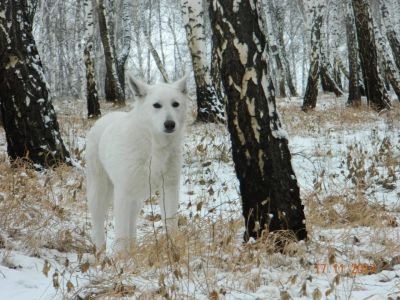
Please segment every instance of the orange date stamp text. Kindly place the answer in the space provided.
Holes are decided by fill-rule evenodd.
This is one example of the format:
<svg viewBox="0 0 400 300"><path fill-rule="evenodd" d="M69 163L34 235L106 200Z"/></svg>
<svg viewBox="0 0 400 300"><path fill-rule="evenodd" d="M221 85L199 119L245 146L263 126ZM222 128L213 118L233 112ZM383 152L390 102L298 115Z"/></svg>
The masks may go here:
<svg viewBox="0 0 400 300"><path fill-rule="evenodd" d="M375 264L371 263L346 263L348 264L340 263L329 264L327 263L314 263L314 271L319 275L330 273L343 274L349 274L354 276L357 275L367 275L376 273L376 268Z"/></svg>

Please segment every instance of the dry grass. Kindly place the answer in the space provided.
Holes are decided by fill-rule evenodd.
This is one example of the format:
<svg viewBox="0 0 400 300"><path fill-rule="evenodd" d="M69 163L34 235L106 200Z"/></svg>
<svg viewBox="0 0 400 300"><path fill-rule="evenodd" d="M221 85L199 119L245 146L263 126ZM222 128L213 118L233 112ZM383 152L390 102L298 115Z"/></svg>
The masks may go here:
<svg viewBox="0 0 400 300"><path fill-rule="evenodd" d="M2 154L0 168L1 177L0 184L0 190L4 198L0 203L0 226L2 234L7 236L4 243L6 247L15 248L7 242L16 243L17 248L21 246L27 250L33 255L40 256L43 248L57 249L62 252L73 251L87 248L88 244L86 240L86 229L79 223L73 223L76 218L84 213L85 208L80 201L83 181L83 177L76 171L66 166L62 166L56 169L42 173L38 173L23 164L19 166L10 166L5 160L4 154Z"/></svg>
<svg viewBox="0 0 400 300"><path fill-rule="evenodd" d="M381 228L388 226L397 226L396 219L390 215L392 215L385 207L379 204L369 202L363 194L356 195L355 199L349 198L347 192L341 195L329 196L321 202L315 195L310 195L303 201L306 203L308 211L313 212L308 214L308 222L314 226L318 226L326 228L338 228L349 227L353 228L359 226L365 226Z"/></svg>
<svg viewBox="0 0 400 300"><path fill-rule="evenodd" d="M364 104L359 107L347 107L338 103L340 100L331 96L323 96L329 99L327 102L336 103L323 109L317 109L306 113L302 111L300 105L294 105L282 102L277 104L279 111L282 117L282 121L292 136L297 135L322 134L327 131L337 131L346 130L350 128L355 130L365 128L366 122L371 123L379 122L383 119L386 123L391 125L395 128L399 128L400 112L400 101L393 101L393 110L378 115L372 108Z"/></svg>
<svg viewBox="0 0 400 300"><path fill-rule="evenodd" d="M269 235L256 242L242 244L243 225L238 199L227 199L232 202L232 210L223 212L213 206L215 197L223 197L231 183L216 184L219 174L215 168L231 165L230 148L220 136L225 134L223 127L195 125L188 128L193 140L186 146L185 161L186 192L190 197L190 203L185 203L190 214L181 214L179 231L167 233L153 213L142 212L143 236L127 256L112 256L102 253L95 256L88 232L90 228L86 207L84 174L82 170L65 166L39 173L23 166L10 166L5 153L0 153L0 264L13 266L8 254L14 249L23 249L28 254L48 259L43 269L60 295L66 299L109 299L132 296L138 299L197 299L199 294L214 300L232 294L244 298L263 289L275 298L288 299L287 295L301 295L310 297L337 293L341 282L355 280L350 274L333 274L329 279L329 286L317 286L308 279L316 276L314 266L317 261L353 262L358 261L387 261L389 266L395 264L393 257L400 254L400 246L391 231L397 229L400 210L393 210L377 200L367 190L382 193L381 189L389 190L398 183L399 169L399 142L377 138L371 129L371 153L359 146L349 145L343 154L343 173L330 176L330 170L316 168L312 189L303 191L310 240L306 243L296 243L284 233ZM290 135L327 136L331 131L340 132L353 128L365 128L365 123L379 123L382 118L389 131L399 131L400 107L397 103L394 110L387 115L379 116L368 108L332 108L305 114L297 108L283 106L280 110ZM74 158L84 166L83 137L93 121L86 121L82 102L62 106L64 113L59 115L63 135ZM325 148L317 148L307 154L314 163L330 157ZM277 239L287 241L284 251L276 252ZM58 260L50 259L48 249L57 250ZM330 188L338 183L338 177L348 178L342 186ZM366 235L357 235L352 229L365 228ZM152 200L146 202L147 209L157 202ZM198 195L192 191L202 185ZM340 233L334 236L331 231Z"/></svg>

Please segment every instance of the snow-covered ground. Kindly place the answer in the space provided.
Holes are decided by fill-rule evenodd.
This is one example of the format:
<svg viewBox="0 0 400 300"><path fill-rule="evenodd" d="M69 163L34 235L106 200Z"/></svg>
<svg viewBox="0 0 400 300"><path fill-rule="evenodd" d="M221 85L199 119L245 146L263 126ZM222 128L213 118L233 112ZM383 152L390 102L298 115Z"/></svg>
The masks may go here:
<svg viewBox="0 0 400 300"><path fill-rule="evenodd" d="M180 232L170 238L165 236L158 214L157 196L146 202L140 222L138 244L130 257L114 257L111 251L96 257L91 253L91 244L88 237L90 222L86 209L84 169L64 167L58 170L39 173L21 168L10 168L7 161L4 132L0 130L0 299L55 299L84 297L89 295L105 298L115 296L136 299L170 298L176 299L396 299L400 294L400 105L396 104L393 111L387 114L378 115L367 108L355 109L343 107L344 100L325 95L319 99L317 111L306 114L300 111L300 99L280 100L278 105L289 139L293 165L298 178L306 213L310 241L289 244L285 253L273 253L273 238L260 242L242 243L243 224L238 184L230 154L229 136L225 128L219 125L190 125L184 145L184 163L181 186ZM84 166L84 135L90 124L85 118L81 103L73 105L58 104L59 116L64 138L76 159ZM113 223L109 217L107 236L109 247L113 240Z"/></svg>

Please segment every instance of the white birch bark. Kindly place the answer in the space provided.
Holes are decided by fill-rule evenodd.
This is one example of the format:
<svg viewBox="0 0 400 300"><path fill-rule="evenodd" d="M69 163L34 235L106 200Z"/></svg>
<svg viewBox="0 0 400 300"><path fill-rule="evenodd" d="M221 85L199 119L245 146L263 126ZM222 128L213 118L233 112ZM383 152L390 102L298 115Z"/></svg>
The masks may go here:
<svg viewBox="0 0 400 300"><path fill-rule="evenodd" d="M131 48L132 38L132 22L131 17L133 10L132 0L120 0L118 4L117 10L115 14L115 30L114 34L115 38L114 45L116 45L116 65L118 78L121 85L123 91L125 96L126 91L125 88L125 65L127 61Z"/></svg>
<svg viewBox="0 0 400 300"><path fill-rule="evenodd" d="M175 16L173 16L173 20L169 19L168 22L168 26L170 30L173 37L174 45L175 66L176 70L175 71L175 73L179 73L174 75L176 76L177 74L177 78L179 78L183 75L184 71L183 64L182 54L181 54L179 46L175 28ZM176 71L178 71L177 64L177 60L179 64L179 72Z"/></svg>
<svg viewBox="0 0 400 300"><path fill-rule="evenodd" d="M197 120L204 122L223 122L225 118L224 115L224 110L222 102L211 79L210 70L206 55L207 51L206 38L204 27L204 17L203 2L200 0L181 0L182 15L185 26L189 49L191 54L196 85L197 101L197 109L198 113Z"/></svg>
<svg viewBox="0 0 400 300"><path fill-rule="evenodd" d="M270 47L270 55L274 58L275 64L276 74L277 74L276 78L279 94L282 97L286 97L285 80L285 76L283 68L282 55L277 40L276 36L277 36L274 24L273 11L272 2L268 1L268 3L262 7L265 13L264 21L266 25L267 41ZM271 66L273 60L269 59L271 60Z"/></svg>
<svg viewBox="0 0 400 300"><path fill-rule="evenodd" d="M321 66L321 29L323 21L323 17L325 8L324 1L322 0L305 0L306 7L306 11L312 16L309 18L311 25L311 51L310 66L307 84L302 107L303 111L307 111L316 107L317 98L318 94L318 87L319 77Z"/></svg>
<svg viewBox="0 0 400 300"><path fill-rule="evenodd" d="M120 105L125 105L125 101L123 92L117 73L115 51L114 42L113 44L112 34L110 34L110 28L108 16L104 1L105 0L97 0L97 10L99 22L100 32L102 42L104 51L106 70L105 88L106 96L106 100L114 103Z"/></svg>
<svg viewBox="0 0 400 300"><path fill-rule="evenodd" d="M160 72L165 82L169 82L169 78L166 70L165 69L161 59L157 51L151 41L151 39L146 29L143 30L143 31L146 41L148 48Z"/></svg>
<svg viewBox="0 0 400 300"><path fill-rule="evenodd" d="M95 79L94 61L93 46L94 26L93 15L93 4L92 0L84 0L85 22L85 30L84 37L85 41L84 54L84 61L86 69L86 94L88 114L89 118L97 117L101 114L100 111L96 80Z"/></svg>
<svg viewBox="0 0 400 300"><path fill-rule="evenodd" d="M396 29L396 26L398 30L399 28L398 24L400 23L399 19L400 15L397 9L400 9L400 5L396 5L395 0L380 0L380 7L382 15L383 22L385 29L385 34L389 42L395 62L398 69L400 70L400 40L399 33Z"/></svg>
<svg viewBox="0 0 400 300"><path fill-rule="evenodd" d="M388 41L385 38L380 32L376 25L375 28L375 36L377 41L376 45L378 51L377 51L388 79L400 102L400 75L398 70L396 67L389 49Z"/></svg>

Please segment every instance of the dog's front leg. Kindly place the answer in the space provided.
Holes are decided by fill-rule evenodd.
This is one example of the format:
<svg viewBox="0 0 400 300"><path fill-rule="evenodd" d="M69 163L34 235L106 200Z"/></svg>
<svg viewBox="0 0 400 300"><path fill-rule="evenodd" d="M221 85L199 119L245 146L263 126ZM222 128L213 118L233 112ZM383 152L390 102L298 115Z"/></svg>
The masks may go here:
<svg viewBox="0 0 400 300"><path fill-rule="evenodd" d="M167 172L163 174L162 186L160 196L160 202L161 214L163 223L167 228L169 230L175 230L177 227L177 213L179 205L180 176L180 161L178 160L172 163L167 170Z"/></svg>
<svg viewBox="0 0 400 300"><path fill-rule="evenodd" d="M170 183L166 183L160 198L161 205L160 206L163 223L167 228L169 230L175 230L177 227L177 214L179 203L179 184L174 182L174 183L168 182Z"/></svg>

